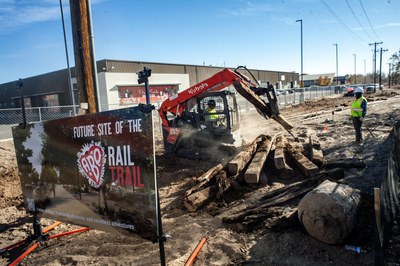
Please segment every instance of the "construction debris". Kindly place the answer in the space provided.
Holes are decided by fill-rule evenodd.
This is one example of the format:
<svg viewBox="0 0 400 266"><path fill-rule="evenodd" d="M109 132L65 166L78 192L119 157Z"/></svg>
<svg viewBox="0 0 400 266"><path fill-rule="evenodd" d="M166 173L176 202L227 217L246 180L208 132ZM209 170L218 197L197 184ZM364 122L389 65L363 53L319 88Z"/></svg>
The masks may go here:
<svg viewBox="0 0 400 266"><path fill-rule="evenodd" d="M276 226L287 228L300 220L311 235L320 240L327 243L341 243L352 230L357 207L360 199L358 192L343 183L344 169L335 167L333 162L328 163L329 168L319 169L326 166L321 148L318 141L315 137L309 137L309 143L303 143L290 141L280 134L274 136L260 135L224 166L220 163L210 169L196 180L196 184L186 191L184 204L190 212L195 212L214 202L211 206L223 205L218 211L218 215L224 223L236 230L252 230L259 227L272 228ZM271 174L286 179L286 185L260 183L260 179ZM352 161L352 167L362 167L358 162ZM338 162L335 166L349 166L342 162ZM289 183L289 175L296 179L293 183ZM270 164L267 159L271 158Z"/></svg>
<svg viewBox="0 0 400 266"><path fill-rule="evenodd" d="M222 220L226 223L232 223L253 224L261 220L269 214L271 208L289 201L300 196L304 195L315 188L318 184L327 179L336 180L333 178L341 178L344 176L338 173L342 170L336 169L331 171L323 171L314 177L285 186L265 191L261 191L260 193L255 193L251 195L252 201L246 200L221 214ZM284 217L275 217L278 221L282 218L287 219L287 215Z"/></svg>
<svg viewBox="0 0 400 266"><path fill-rule="evenodd" d="M261 179L265 177L266 167L268 156L275 146L274 162L277 174L287 177L293 170L286 162L285 155L291 158L295 166L308 178L316 176L320 170L318 167L302 154L305 150L300 143L289 143L283 135L280 134L275 136L260 135L240 152L224 166L218 164L210 169L196 180L196 184L185 192L185 206L189 211L194 212L202 208L214 200L223 200L226 193L231 190L244 190L247 184L252 185L259 184ZM294 188L285 194L261 203L257 203L261 208L273 206L275 204L291 199L307 192L314 188L317 182L315 181L311 187L304 188L304 183L294 183L300 187ZM283 189L289 189L293 186L289 185ZM277 150L281 153L277 155ZM320 176L314 180L319 180Z"/></svg>

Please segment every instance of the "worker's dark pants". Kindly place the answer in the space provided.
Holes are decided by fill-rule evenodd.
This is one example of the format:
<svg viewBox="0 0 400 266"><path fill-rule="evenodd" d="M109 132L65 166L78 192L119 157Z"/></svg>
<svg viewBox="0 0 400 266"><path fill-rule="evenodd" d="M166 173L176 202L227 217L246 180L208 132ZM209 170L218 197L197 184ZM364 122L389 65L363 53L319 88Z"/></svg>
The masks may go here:
<svg viewBox="0 0 400 266"><path fill-rule="evenodd" d="M362 122L359 117L353 117L353 125L355 130L356 140L357 142L362 141L362 132L361 130L362 126Z"/></svg>

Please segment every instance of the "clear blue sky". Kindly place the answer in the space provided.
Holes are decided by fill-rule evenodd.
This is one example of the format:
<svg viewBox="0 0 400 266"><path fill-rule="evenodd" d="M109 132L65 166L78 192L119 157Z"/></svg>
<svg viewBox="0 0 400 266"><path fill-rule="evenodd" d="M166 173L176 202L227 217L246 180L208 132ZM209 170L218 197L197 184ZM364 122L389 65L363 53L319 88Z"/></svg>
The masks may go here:
<svg viewBox="0 0 400 266"><path fill-rule="evenodd" d="M92 0L92 10L96 60L113 59L156 62L235 67L239 65L268 70L301 71L300 48L300 23L295 20L303 19L303 72L310 74L336 72L336 55L334 43L338 44L339 75L354 74L354 59L356 58L357 73L364 73L364 59L366 63L366 73L372 72L372 47L368 44L376 42L384 42L380 47L390 50L383 53L383 71L388 73L388 58L400 49L400 0L223 0ZM0 0L0 83L33 76L66 68L66 63L59 0ZM72 35L69 11L69 1L63 0L67 35L71 66L74 66ZM379 69L379 56L377 63Z"/></svg>

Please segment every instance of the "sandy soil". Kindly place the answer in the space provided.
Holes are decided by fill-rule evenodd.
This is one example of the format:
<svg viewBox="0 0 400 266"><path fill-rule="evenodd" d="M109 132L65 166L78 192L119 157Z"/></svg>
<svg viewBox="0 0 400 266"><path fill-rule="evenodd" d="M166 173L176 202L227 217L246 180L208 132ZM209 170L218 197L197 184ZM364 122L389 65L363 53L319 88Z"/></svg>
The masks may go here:
<svg viewBox="0 0 400 266"><path fill-rule="evenodd" d="M343 245L331 245L325 244L311 237L298 221L289 227L269 230L263 226L244 231L223 223L219 215L229 208L236 202L222 202L214 203L195 213L188 213L183 204L183 196L186 190L194 184L193 177L201 175L214 164L206 161L164 157L159 149L157 153L157 167L160 189L161 208L164 234L172 236L165 241L165 257L168 265L183 265L203 236L208 240L199 254L195 265L374 265L373 243L374 239L373 188L379 186L387 165L387 161L393 141L389 136L393 125L398 122L400 111L400 102L396 91L390 91L386 90L367 96L369 103L368 118L365 123L370 131L364 129L364 144L360 145L354 143L354 130L348 116L352 98L342 97L332 97L285 109L283 113L295 126L294 133L304 141L306 136L314 135L319 138L327 162L345 158L358 158L368 166L364 169L346 169L344 182L361 190L362 200L355 229ZM80 234L46 241L24 260L21 265L160 265L159 245L141 239L116 236L100 231L91 230ZM32 229L31 218L24 210L14 150L12 141L0 142L0 248L25 238L31 234ZM250 141L259 134L279 131L281 127L269 120L265 120L255 112L247 115L242 132L244 140ZM355 244L365 249L368 253L359 255L345 250L344 244ZM51 234L64 232L80 227L62 223ZM0 264L8 264L15 254L3 253L0 259ZM392 249L390 261L399 266L400 253ZM270 175L267 180L270 185L289 182ZM245 200L251 197L251 193L257 190L266 188L265 184L253 188L252 192L238 200ZM295 208L298 200L281 207L284 208ZM52 220L40 219L44 226L52 224ZM299 173L292 179L303 177ZM162 140L157 140L158 148Z"/></svg>

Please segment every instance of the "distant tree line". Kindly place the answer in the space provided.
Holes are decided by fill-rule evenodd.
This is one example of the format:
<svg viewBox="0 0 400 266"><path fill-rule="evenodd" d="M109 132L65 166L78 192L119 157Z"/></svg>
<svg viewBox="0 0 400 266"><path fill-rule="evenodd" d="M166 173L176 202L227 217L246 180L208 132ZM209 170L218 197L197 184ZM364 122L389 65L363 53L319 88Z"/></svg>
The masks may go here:
<svg viewBox="0 0 400 266"><path fill-rule="evenodd" d="M390 58L390 63L391 71L390 69L391 75L391 84L398 85L396 84L400 84L400 48L399 51L395 52Z"/></svg>

